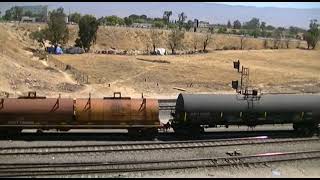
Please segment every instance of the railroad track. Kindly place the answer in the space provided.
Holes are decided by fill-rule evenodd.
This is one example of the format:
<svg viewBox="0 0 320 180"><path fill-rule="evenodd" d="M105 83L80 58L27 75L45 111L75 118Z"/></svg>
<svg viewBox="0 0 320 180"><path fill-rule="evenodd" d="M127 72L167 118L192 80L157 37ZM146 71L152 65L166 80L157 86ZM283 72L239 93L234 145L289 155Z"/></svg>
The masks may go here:
<svg viewBox="0 0 320 180"><path fill-rule="evenodd" d="M284 152L260 154L247 156L227 157L206 158L190 159L175 160L159 161L143 161L111 162L101 162L79 163L49 163L37 164L33 163L23 164L0 164L0 177L10 177L33 176L64 175L86 174L105 173L118 173L129 172L146 171L169 170L195 168L201 168L225 166L247 166L251 164L257 164L262 163L266 166L266 163L286 161L301 160L316 159L320 158L320 150L314 150L312 151L290 152Z"/></svg>
<svg viewBox="0 0 320 180"><path fill-rule="evenodd" d="M158 142L142 143L118 144L105 144L83 145L56 146L43 146L21 147L4 147L0 148L0 156L11 155L38 155L61 154L84 153L106 153L117 152L140 151L160 150L181 149L199 148L210 147L226 146L247 145L268 144L272 144L281 143L279 144L288 143L311 142L320 142L320 138L304 138L272 139L268 139L264 137L250 137L248 138L222 139L216 140L207 140L185 141Z"/></svg>

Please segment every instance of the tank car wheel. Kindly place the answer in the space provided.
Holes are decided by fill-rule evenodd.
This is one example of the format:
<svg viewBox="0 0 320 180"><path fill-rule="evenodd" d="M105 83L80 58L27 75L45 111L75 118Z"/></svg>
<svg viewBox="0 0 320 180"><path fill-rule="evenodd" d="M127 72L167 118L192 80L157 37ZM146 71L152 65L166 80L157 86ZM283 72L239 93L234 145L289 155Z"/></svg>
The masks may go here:
<svg viewBox="0 0 320 180"><path fill-rule="evenodd" d="M188 134L187 130L181 127L174 127L173 129L175 134L179 136L187 136Z"/></svg>
<svg viewBox="0 0 320 180"><path fill-rule="evenodd" d="M312 124L294 124L293 126L294 130L298 136L305 137L311 137L315 134L316 130L315 126Z"/></svg>
<svg viewBox="0 0 320 180"><path fill-rule="evenodd" d="M199 127L192 127L191 129L190 127L191 136L196 137L197 137L202 134L202 132L205 130L203 128Z"/></svg>
<svg viewBox="0 0 320 180"><path fill-rule="evenodd" d="M141 129L137 128L128 128L128 135L131 137L136 138L140 136L141 136Z"/></svg>
<svg viewBox="0 0 320 180"><path fill-rule="evenodd" d="M129 136L133 138L141 138L154 139L156 136L158 132L158 129L156 128L148 128L144 129L140 128L129 128L128 131Z"/></svg>
<svg viewBox="0 0 320 180"><path fill-rule="evenodd" d="M144 130L142 130L142 135L143 137L147 137L149 139L154 139L156 136L158 132L158 129L156 128L148 128Z"/></svg>
<svg viewBox="0 0 320 180"><path fill-rule="evenodd" d="M204 132L204 128L199 126L181 126L177 127L173 127L174 132L179 136L196 137L197 137L203 133Z"/></svg>
<svg viewBox="0 0 320 180"><path fill-rule="evenodd" d="M43 130L41 129L37 129L36 134L43 134Z"/></svg>
<svg viewBox="0 0 320 180"><path fill-rule="evenodd" d="M7 129L6 130L6 134L10 136L11 135L19 135L22 131L24 129L20 128L9 128Z"/></svg>

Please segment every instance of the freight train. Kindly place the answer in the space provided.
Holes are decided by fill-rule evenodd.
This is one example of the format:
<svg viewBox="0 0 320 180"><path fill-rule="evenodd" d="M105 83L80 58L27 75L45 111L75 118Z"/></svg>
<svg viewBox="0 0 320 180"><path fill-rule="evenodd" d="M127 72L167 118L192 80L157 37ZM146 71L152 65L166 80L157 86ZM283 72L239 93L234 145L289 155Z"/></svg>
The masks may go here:
<svg viewBox="0 0 320 180"><path fill-rule="evenodd" d="M176 134L192 135L203 133L205 128L221 126L227 127L231 125L243 125L251 127L267 124L292 124L295 131L301 134L310 136L319 130L318 126L320 118L320 95L291 95L293 94L251 96L237 95L190 94L180 94L176 100L175 110L171 112L172 117L167 124L161 124L159 117L159 104L157 99L145 98L138 98L122 97L120 92L116 92L113 97L95 98L63 98L59 97L55 98L38 97L35 92L29 92L28 96L13 98L4 98L0 99L0 128L1 134L15 134L20 132L24 129L38 129L39 133L45 130L55 129L61 131L67 131L71 129L127 129L129 134L133 136L144 136L153 137L157 134L159 129L164 128L172 127Z"/></svg>

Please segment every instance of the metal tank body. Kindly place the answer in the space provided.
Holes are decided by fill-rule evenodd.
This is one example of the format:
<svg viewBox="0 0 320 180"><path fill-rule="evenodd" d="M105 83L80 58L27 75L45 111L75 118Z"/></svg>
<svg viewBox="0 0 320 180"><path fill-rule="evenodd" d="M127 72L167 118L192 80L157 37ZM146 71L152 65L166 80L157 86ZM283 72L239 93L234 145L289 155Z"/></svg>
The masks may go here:
<svg viewBox="0 0 320 180"><path fill-rule="evenodd" d="M294 121L309 120L320 120L320 95L294 95L290 94L272 95L263 95L260 97L255 97L246 99L241 95L224 95L202 94L179 94L176 104L175 122L202 124L222 124L249 125L281 123L289 123Z"/></svg>
<svg viewBox="0 0 320 180"><path fill-rule="evenodd" d="M159 113L159 109L158 100L154 99L133 99L126 97L114 97L112 98L105 98L101 99L95 98L83 98L77 99L75 107L77 124L99 125L95 127L106 128L118 128L141 127L160 127Z"/></svg>
<svg viewBox="0 0 320 180"><path fill-rule="evenodd" d="M0 121L1 127L11 127L17 126L21 127L28 128L36 127L40 125L55 125L68 123L73 121L74 114L73 105L73 99L57 98L30 98L26 99L20 98L5 98L0 100Z"/></svg>

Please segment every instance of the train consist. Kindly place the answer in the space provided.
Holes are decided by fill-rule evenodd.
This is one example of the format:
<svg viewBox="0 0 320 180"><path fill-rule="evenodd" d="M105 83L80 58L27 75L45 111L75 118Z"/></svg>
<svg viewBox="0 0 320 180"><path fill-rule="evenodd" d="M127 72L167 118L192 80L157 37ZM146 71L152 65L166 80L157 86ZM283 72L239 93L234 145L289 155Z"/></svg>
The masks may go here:
<svg viewBox="0 0 320 180"><path fill-rule="evenodd" d="M201 94L180 94L176 100L175 110L171 112L172 117L167 124L161 124L159 117L159 104L158 99L121 97L121 93L114 93L114 97L94 98L79 98L75 99L69 98L49 98L37 96L35 92L29 92L28 96L13 98L4 98L0 99L0 131L4 134L13 134L21 132L24 129L36 129L40 132L45 130L54 129L65 131L72 129L128 129L129 134L147 136L151 137L157 134L160 128L164 128L172 127L176 134L197 134L204 132L204 128L223 126L227 127L231 125L243 125L251 127L267 124L293 124L294 130L303 135L312 135L318 131L318 126L320 118L320 95L295 95L291 94L279 95L265 95L248 97L243 95L223 95Z"/></svg>
<svg viewBox="0 0 320 180"><path fill-rule="evenodd" d="M74 99L57 97L59 98L49 98L37 96L35 92L29 92L28 96L16 98L5 98L0 100L0 130L5 133L12 134L20 133L24 129L38 129L40 132L45 130L54 129L61 131L67 131L71 129L128 129L129 133L138 134L156 134L160 125L158 99L145 99L147 98L136 99L128 97L121 97L121 93L114 93L114 97L96 98L82 98Z"/></svg>

